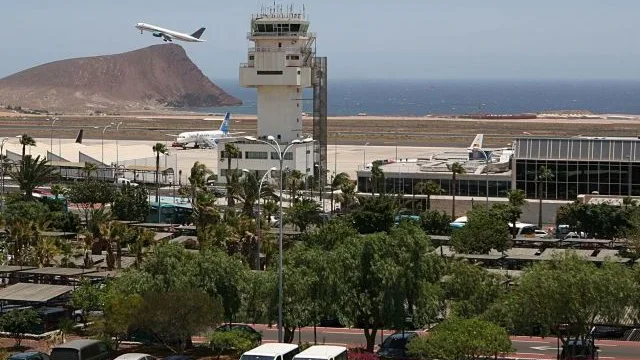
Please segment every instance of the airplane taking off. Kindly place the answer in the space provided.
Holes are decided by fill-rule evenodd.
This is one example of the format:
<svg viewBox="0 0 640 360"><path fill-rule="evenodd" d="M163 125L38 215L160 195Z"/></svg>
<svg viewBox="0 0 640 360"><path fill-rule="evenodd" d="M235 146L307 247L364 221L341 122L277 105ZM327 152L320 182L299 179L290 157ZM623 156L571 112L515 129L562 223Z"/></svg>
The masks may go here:
<svg viewBox="0 0 640 360"><path fill-rule="evenodd" d="M162 37L165 42L170 42L174 39L180 40L188 42L205 42L206 40L200 38L200 37L206 29L203 27L198 30L191 35L163 28L157 26L144 23L138 23L134 26L140 30L141 35L145 31L151 31L154 37Z"/></svg>
<svg viewBox="0 0 640 360"><path fill-rule="evenodd" d="M167 134L167 135L176 137L176 139L172 146L186 148L187 144L193 143L195 148L198 148L202 146L207 147L216 147L221 139L233 139L235 135L239 135L244 133L229 133L229 124L232 116L227 112L219 129L220 130L198 131L184 132L177 135Z"/></svg>

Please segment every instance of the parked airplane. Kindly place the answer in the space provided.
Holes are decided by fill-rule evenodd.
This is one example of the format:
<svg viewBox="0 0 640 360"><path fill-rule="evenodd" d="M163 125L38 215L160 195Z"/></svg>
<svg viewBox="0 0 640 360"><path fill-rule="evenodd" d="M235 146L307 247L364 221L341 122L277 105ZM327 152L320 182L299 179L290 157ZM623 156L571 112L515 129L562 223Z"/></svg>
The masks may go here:
<svg viewBox="0 0 640 360"><path fill-rule="evenodd" d="M176 139L172 146L186 148L187 144L193 143L196 148L203 146L206 147L216 147L218 143L221 139L233 139L235 135L239 135L244 133L229 133L229 124L232 116L227 112L219 129L220 130L198 131L184 132L177 135L167 134L170 136L175 136Z"/></svg>
<svg viewBox="0 0 640 360"><path fill-rule="evenodd" d="M200 37L206 29L203 27L197 30L197 31L190 35L183 33L144 23L137 23L135 27L140 30L141 35L145 31L151 31L154 37L162 37L165 42L170 42L174 39L180 40L188 42L205 42L206 40L200 38Z"/></svg>

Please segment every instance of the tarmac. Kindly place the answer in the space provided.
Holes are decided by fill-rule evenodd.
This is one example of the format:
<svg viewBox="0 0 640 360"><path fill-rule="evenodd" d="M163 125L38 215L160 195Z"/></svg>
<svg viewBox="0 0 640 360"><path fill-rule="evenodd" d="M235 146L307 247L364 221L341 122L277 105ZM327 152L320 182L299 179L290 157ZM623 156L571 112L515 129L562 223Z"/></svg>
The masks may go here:
<svg viewBox="0 0 640 360"><path fill-rule="evenodd" d="M156 141L121 140L116 142L115 140L85 139L82 144L75 144L74 139L36 138L36 146L26 148L26 153L35 156L45 156L49 150L55 155L60 155L65 159L71 162L79 162L78 153L81 152L93 158L106 164L129 164L155 166L155 153L151 150ZM356 179L356 171L374 160L427 158L434 154L446 151L463 150L459 147L436 147L361 145L328 145L327 150L327 167L331 173L339 172L346 172L352 179ZM196 161L204 164L216 174L220 165L226 166L226 162L220 163L218 153L215 149L191 149L171 148L171 142L167 141L168 154L161 157L160 166L176 168L178 173L183 172L180 179L182 183L186 182L191 168ZM16 154L21 154L22 148L17 138L9 138L4 147L4 151L9 151Z"/></svg>

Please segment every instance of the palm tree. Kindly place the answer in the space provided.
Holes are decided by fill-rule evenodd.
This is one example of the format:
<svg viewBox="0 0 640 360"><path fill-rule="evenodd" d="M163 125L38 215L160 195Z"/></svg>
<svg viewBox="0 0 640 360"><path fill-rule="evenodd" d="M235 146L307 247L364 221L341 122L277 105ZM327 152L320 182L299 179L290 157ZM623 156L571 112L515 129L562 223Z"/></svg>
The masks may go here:
<svg viewBox="0 0 640 360"><path fill-rule="evenodd" d="M22 161L24 164L26 153L26 146L35 146L36 144L35 139L27 134L24 134L19 137L19 142L22 146Z"/></svg>
<svg viewBox="0 0 640 360"><path fill-rule="evenodd" d="M84 166L83 171L85 174L86 180L88 180L93 173L97 173L98 169L97 165L95 163L91 163L87 162Z"/></svg>
<svg viewBox="0 0 640 360"><path fill-rule="evenodd" d="M288 208L286 213L288 220L296 226L300 232L304 232L310 224L316 224L320 222L320 217L321 207L314 199L303 199L289 208Z"/></svg>
<svg viewBox="0 0 640 360"><path fill-rule="evenodd" d="M512 235L515 239L517 232L516 223L518 219L522 213L522 208L526 203L526 197L524 191L518 189L513 190L509 190L507 193L509 205L509 215L512 225Z"/></svg>
<svg viewBox="0 0 640 360"><path fill-rule="evenodd" d="M537 182L538 180L538 186L539 208L539 212L538 227L542 229L542 211L543 189L544 184L546 189L546 185L549 180L553 179L554 175L550 168L545 166L541 166L538 171ZM546 190L545 191L544 197L547 198Z"/></svg>
<svg viewBox="0 0 640 360"><path fill-rule="evenodd" d="M452 194L452 216L451 214L452 219L456 220L455 211L455 199L457 187L457 174L462 174L466 173L466 171L463 166L463 165L457 162L452 163L454 164L447 164L447 166L448 170L452 172L452 187L453 185Z"/></svg>
<svg viewBox="0 0 640 360"><path fill-rule="evenodd" d="M437 183L431 180L425 181L421 181L416 184L414 190L414 194L417 193L421 195L426 193L427 197L426 208L429 211L431 206L430 199L431 195L438 195L443 193L444 189Z"/></svg>
<svg viewBox="0 0 640 360"><path fill-rule="evenodd" d="M156 155L156 170L155 174L156 196L156 203L159 203L159 178L160 154L167 154L168 151L166 145L163 143L157 142L152 148L153 151ZM158 209L158 212L160 212L160 209Z"/></svg>
<svg viewBox="0 0 640 360"><path fill-rule="evenodd" d="M382 194L384 191L385 186L384 182L385 178L384 173L381 168L381 161L375 161L372 163L371 174L371 192L372 196L375 192Z"/></svg>
<svg viewBox="0 0 640 360"><path fill-rule="evenodd" d="M190 185L189 195L191 199L192 206L195 208L198 192L206 190L206 186L207 178L214 173L202 163L196 161L192 167L190 171L190 176L188 177L188 181Z"/></svg>
<svg viewBox="0 0 640 360"><path fill-rule="evenodd" d="M340 189L344 185L351 182L349 175L345 172L341 172L341 173L336 174L333 178L330 185L331 185L331 211L333 211L334 207L334 192L336 189Z"/></svg>
<svg viewBox="0 0 640 360"><path fill-rule="evenodd" d="M225 143L224 150L225 157L227 158L227 169L226 178L228 186L231 181L232 175L231 166L231 162L233 158L237 158L239 156L240 152L236 145L233 143L227 142L229 143ZM233 195L228 192L227 195L227 206L234 206Z"/></svg>
<svg viewBox="0 0 640 360"><path fill-rule="evenodd" d="M299 189L303 179L304 175L298 170L293 170L286 178L286 182L289 186L290 190L291 202L292 204L296 203L297 197L297 193Z"/></svg>
<svg viewBox="0 0 640 360"><path fill-rule="evenodd" d="M31 200L33 191L37 187L45 184L52 179L55 169L49 165L48 159L40 159L40 155L35 158L27 157L23 160L22 166L9 172L9 176L18 183L20 190L24 192L24 200Z"/></svg>
<svg viewBox="0 0 640 360"><path fill-rule="evenodd" d="M60 249L57 245L55 239L44 237L37 242L33 248L33 265L40 267L47 267L51 265L55 256L60 254Z"/></svg>

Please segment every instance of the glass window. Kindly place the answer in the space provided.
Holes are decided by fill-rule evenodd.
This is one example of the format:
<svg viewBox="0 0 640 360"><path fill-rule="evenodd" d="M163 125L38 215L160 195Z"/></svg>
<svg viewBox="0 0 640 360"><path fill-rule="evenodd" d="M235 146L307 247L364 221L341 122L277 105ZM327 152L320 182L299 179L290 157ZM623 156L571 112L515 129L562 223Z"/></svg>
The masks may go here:
<svg viewBox="0 0 640 360"><path fill-rule="evenodd" d="M268 153L266 152L246 151L245 155L246 159L268 159Z"/></svg>

